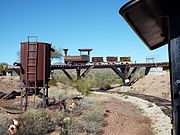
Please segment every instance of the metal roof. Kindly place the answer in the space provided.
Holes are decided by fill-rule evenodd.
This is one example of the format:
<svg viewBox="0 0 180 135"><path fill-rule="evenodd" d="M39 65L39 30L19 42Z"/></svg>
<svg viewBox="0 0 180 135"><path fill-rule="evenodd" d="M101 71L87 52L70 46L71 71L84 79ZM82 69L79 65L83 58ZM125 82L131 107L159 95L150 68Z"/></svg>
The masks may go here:
<svg viewBox="0 0 180 135"><path fill-rule="evenodd" d="M174 0L164 0L133 0L123 5L119 11L119 12L131 27L136 33L143 42L152 50L164 45L168 43L168 17L169 13L171 13L178 10L179 11L177 2Z"/></svg>
<svg viewBox="0 0 180 135"><path fill-rule="evenodd" d="M78 51L92 51L94 49L78 49Z"/></svg>

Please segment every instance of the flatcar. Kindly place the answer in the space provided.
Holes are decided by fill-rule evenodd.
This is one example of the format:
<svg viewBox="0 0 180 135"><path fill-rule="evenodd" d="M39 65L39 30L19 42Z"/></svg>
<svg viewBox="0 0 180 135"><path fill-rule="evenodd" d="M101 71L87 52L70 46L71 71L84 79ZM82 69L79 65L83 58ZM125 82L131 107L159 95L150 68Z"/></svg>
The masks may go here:
<svg viewBox="0 0 180 135"><path fill-rule="evenodd" d="M67 52L68 54L68 49L63 49L64 51L65 56L64 57L64 63L67 64L75 65L76 64L86 64L90 62L90 51L94 50L92 49L78 49L79 52L80 50L80 55L78 56L68 56ZM84 54L85 53L87 54Z"/></svg>

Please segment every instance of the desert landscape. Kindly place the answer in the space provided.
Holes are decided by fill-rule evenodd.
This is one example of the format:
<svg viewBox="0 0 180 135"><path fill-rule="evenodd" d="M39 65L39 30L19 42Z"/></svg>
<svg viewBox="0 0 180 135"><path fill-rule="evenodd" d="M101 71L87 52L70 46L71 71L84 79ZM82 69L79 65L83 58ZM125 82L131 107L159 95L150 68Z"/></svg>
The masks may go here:
<svg viewBox="0 0 180 135"><path fill-rule="evenodd" d="M76 83L70 85L70 82L63 83L63 74L58 78L54 76L55 81L51 81L49 92L49 102L51 105L45 109L42 108L42 99L36 96L29 96L28 111L22 114L20 111L20 95L13 99L0 99L0 110L1 124L0 133L4 135L8 132L8 128L5 122L10 119L16 119L21 121L23 125L18 132L21 134L30 134L34 135L42 133L42 134L53 135L104 135L169 135L171 131L171 116L168 116L156 102L150 102L142 97L133 96L133 94L139 94L148 95L162 99L168 100L170 103L170 92L169 73L168 71L163 75L153 75L151 74L141 77L132 86L128 86L128 92L120 92L124 88L115 84L121 80L113 82L107 82L102 84L96 85L96 90L90 91L91 88L88 77L82 82ZM0 90L1 94L13 91L20 92L19 88L20 84L19 77L15 76L0 76ZM105 74L97 77L103 80L107 74L113 74L113 72L107 71L102 71ZM109 90L102 90L102 87L106 87L109 86ZM111 79L117 77L116 75L112 75ZM62 100L67 105L63 106ZM97 75L99 71L97 71L95 75ZM88 76L92 76L94 72ZM30 127L33 131L29 129Z"/></svg>

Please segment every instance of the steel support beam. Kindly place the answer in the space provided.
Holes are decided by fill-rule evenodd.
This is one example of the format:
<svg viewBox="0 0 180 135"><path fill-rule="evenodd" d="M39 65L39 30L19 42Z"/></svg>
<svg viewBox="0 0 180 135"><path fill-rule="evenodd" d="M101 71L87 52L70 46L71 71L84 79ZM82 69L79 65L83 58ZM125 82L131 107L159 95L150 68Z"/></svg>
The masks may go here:
<svg viewBox="0 0 180 135"><path fill-rule="evenodd" d="M73 81L73 80L69 73L63 68L62 69L62 70L68 78L72 81Z"/></svg>
<svg viewBox="0 0 180 135"><path fill-rule="evenodd" d="M176 135L180 135L180 14L178 13L171 13L173 14L169 15L169 57L170 69L171 89L171 94L173 109L173 134Z"/></svg>

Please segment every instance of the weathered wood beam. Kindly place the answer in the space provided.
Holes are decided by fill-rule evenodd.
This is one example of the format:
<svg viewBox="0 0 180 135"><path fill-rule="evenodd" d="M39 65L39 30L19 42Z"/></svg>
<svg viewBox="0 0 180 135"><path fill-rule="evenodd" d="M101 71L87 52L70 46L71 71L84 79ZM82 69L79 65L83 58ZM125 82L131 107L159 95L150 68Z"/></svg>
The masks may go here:
<svg viewBox="0 0 180 135"><path fill-rule="evenodd" d="M91 66L84 71L80 77L81 78L86 76L89 72L93 70L94 66L93 64L92 66Z"/></svg>
<svg viewBox="0 0 180 135"><path fill-rule="evenodd" d="M146 67L145 71L145 75L148 75L149 71L150 71L151 67Z"/></svg>
<svg viewBox="0 0 180 135"><path fill-rule="evenodd" d="M73 80L69 73L63 68L62 69L62 70L68 78L72 81L73 81Z"/></svg>
<svg viewBox="0 0 180 135"><path fill-rule="evenodd" d="M77 79L78 81L81 77L81 71L80 67L78 67L76 69L77 75Z"/></svg>
<svg viewBox="0 0 180 135"><path fill-rule="evenodd" d="M124 74L119 70L115 67L110 68L119 76L120 76L120 79L121 77L124 81L125 77Z"/></svg>
<svg viewBox="0 0 180 135"><path fill-rule="evenodd" d="M140 67L135 67L132 71L128 77L129 81L128 85L131 85L134 75L139 71Z"/></svg>

